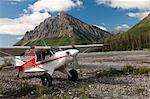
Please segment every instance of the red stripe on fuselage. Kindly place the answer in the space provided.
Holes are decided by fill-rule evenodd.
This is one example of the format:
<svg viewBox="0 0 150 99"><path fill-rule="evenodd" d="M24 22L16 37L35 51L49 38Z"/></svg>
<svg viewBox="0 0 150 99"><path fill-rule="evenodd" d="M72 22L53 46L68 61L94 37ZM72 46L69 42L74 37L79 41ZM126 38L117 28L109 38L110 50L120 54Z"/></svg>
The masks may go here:
<svg viewBox="0 0 150 99"><path fill-rule="evenodd" d="M51 62L57 60L64 58L66 56L63 56L53 59L45 61L42 62L37 64L34 62L32 61L35 60L35 57L27 62L21 66L20 67L18 66L16 66L16 69L19 69L21 67L21 70L25 70L33 67L37 67L37 66ZM27 65L29 64L27 63L32 63L32 65L30 64L30 66Z"/></svg>
<svg viewBox="0 0 150 99"><path fill-rule="evenodd" d="M60 59L65 57L66 56L62 56L51 60L46 61L36 64L36 66L50 62Z"/></svg>

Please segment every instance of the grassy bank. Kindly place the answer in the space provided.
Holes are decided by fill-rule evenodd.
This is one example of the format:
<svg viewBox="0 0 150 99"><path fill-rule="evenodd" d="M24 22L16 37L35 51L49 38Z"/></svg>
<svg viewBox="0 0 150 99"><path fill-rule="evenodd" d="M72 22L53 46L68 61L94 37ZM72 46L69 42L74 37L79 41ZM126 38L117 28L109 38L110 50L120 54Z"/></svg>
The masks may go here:
<svg viewBox="0 0 150 99"><path fill-rule="evenodd" d="M121 70L116 70L115 68L111 68L108 70L100 70L96 71L96 77L109 76L126 75L131 75L129 74L139 75L146 74L146 75L150 74L150 68L144 67L136 67L138 68L128 65L126 66Z"/></svg>

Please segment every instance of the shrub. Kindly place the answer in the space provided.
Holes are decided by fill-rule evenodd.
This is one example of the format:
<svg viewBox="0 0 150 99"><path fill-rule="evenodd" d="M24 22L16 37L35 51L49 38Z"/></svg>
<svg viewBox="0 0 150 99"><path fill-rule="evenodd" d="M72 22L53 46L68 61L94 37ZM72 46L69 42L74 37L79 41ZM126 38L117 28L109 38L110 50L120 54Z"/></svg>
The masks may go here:
<svg viewBox="0 0 150 99"><path fill-rule="evenodd" d="M48 99L48 98L45 94L41 96L40 95L39 99Z"/></svg>
<svg viewBox="0 0 150 99"><path fill-rule="evenodd" d="M1 64L0 66L0 70L2 70L2 68L6 66L5 64Z"/></svg>
<svg viewBox="0 0 150 99"><path fill-rule="evenodd" d="M145 67L140 67L136 68L132 66L127 65L127 66L124 67L122 71L124 72L122 73L126 75L133 74L137 74L135 75L140 74L149 74L150 73L150 69Z"/></svg>
<svg viewBox="0 0 150 99"><path fill-rule="evenodd" d="M111 76L118 75L120 71L119 71L114 68L110 68L109 70L101 70L97 71L96 76L97 77L107 76Z"/></svg>
<svg viewBox="0 0 150 99"><path fill-rule="evenodd" d="M33 93L35 89L36 91L36 88L30 85L26 82L23 82L25 83L21 83L19 86L19 89L17 90L19 94L24 95L31 93L33 90Z"/></svg>
<svg viewBox="0 0 150 99"><path fill-rule="evenodd" d="M83 83L80 88L81 95L81 99L88 99L88 85L89 84Z"/></svg>
<svg viewBox="0 0 150 99"><path fill-rule="evenodd" d="M122 69L123 74L127 75L132 74L134 73L135 69L133 66L127 65L123 68L123 71Z"/></svg>
<svg viewBox="0 0 150 99"><path fill-rule="evenodd" d="M37 95L41 96L49 94L53 93L52 92L50 88L45 87L43 88L38 88L35 90L34 91Z"/></svg>
<svg viewBox="0 0 150 99"><path fill-rule="evenodd" d="M71 96L70 96L66 94L62 91L61 90L60 99L71 99ZM55 98L57 99L56 96ZM59 99L59 98L58 97L58 99Z"/></svg>
<svg viewBox="0 0 150 99"><path fill-rule="evenodd" d="M16 88L12 87L11 87L6 90L8 91L3 91L3 94L6 95L7 93L7 96L12 96L17 92Z"/></svg>
<svg viewBox="0 0 150 99"><path fill-rule="evenodd" d="M150 73L150 69L145 67L140 67L138 68L137 68L134 70L134 74L149 74Z"/></svg>
<svg viewBox="0 0 150 99"><path fill-rule="evenodd" d="M136 94L143 93L145 90L145 88L144 88L140 87L142 88L137 88L132 91Z"/></svg>
<svg viewBox="0 0 150 99"><path fill-rule="evenodd" d="M58 96L54 96L53 99L59 99L59 97Z"/></svg>
<svg viewBox="0 0 150 99"><path fill-rule="evenodd" d="M10 58L5 58L4 61L4 65L7 66L11 66L12 64L12 59Z"/></svg>
<svg viewBox="0 0 150 99"><path fill-rule="evenodd" d="M2 89L3 91L1 80L0 82L0 97L2 94Z"/></svg>
<svg viewBox="0 0 150 99"><path fill-rule="evenodd" d="M108 76L118 75L117 74L119 73L118 70L117 70L114 68L110 68L108 71Z"/></svg>
<svg viewBox="0 0 150 99"><path fill-rule="evenodd" d="M111 68L108 70L102 70L96 71L96 77L110 76L119 75L125 75L136 74L134 75L141 74L149 74L150 72L150 68L142 67L135 68L135 67L128 65L126 66L121 70L116 70L115 68Z"/></svg>

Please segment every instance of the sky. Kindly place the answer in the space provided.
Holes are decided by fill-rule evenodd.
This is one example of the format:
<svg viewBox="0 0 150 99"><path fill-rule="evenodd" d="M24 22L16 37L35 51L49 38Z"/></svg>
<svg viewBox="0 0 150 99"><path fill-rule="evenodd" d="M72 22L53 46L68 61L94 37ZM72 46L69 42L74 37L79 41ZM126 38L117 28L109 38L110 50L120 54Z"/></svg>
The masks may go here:
<svg viewBox="0 0 150 99"><path fill-rule="evenodd" d="M150 0L0 0L0 46L10 46L16 43L16 42L22 38L26 31L28 31L32 30L38 25L45 19L52 16L59 14L59 12L63 11L87 23L91 25L94 25L102 29L110 32L114 30L121 30L126 31L136 24L150 13Z"/></svg>

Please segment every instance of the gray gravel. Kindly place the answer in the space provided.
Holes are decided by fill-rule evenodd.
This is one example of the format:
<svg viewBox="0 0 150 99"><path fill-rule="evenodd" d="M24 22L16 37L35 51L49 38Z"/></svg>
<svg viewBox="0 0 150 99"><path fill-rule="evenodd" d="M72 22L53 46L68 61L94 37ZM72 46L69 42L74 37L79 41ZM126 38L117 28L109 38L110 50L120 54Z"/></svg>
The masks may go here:
<svg viewBox="0 0 150 99"><path fill-rule="evenodd" d="M141 51L117 51L107 52L91 53L85 53L79 54L78 58L80 66L88 68L87 67L91 68L90 67L91 67L94 68L92 67L97 67L105 69L109 69L111 67L118 69L122 69L125 65L140 66L142 66L149 67L150 69L150 50L143 50Z"/></svg>
<svg viewBox="0 0 150 99"><path fill-rule="evenodd" d="M63 91L65 94L69 94L73 97L78 97L78 99L81 95L80 94L80 88L84 81L87 85L88 83L88 95L89 99L113 99L111 98L118 99L150 99L150 75L135 75L121 76L103 77L98 78L88 72L88 74L83 76L80 75L79 81L76 83L72 82L67 80L67 76L65 75L61 76L61 78L59 78L61 74L62 73L56 72L53 77L54 77L53 84L54 84L53 88L54 87L52 95L47 95L50 97L52 97L59 94ZM18 85L18 83L23 82L25 81L23 80L14 80L11 78L1 78L3 87L4 89L2 90L8 91L6 90L12 87L17 89ZM29 84L37 86L42 86L40 80L36 78L35 78L31 80L26 80ZM27 97L31 98L33 96L27 95ZM144 90L141 92L137 92L141 89ZM85 74L85 69L84 72ZM11 73L13 73L12 71Z"/></svg>
<svg viewBox="0 0 150 99"><path fill-rule="evenodd" d="M146 62L148 63L147 67L149 67L150 65L149 60L150 58L149 51L143 51L139 52L133 52L131 56L131 52L124 52L122 53L118 52L106 53L102 53L80 54L78 60L79 58L80 69L80 73L79 80L75 83L67 80L67 75L59 72L55 72L53 76L53 93L47 97L51 98L56 95L58 95L59 96L61 92L65 92L63 93L68 94L74 99L78 99L82 97L80 92L83 82L87 84L88 86L88 98L91 99L150 99L150 75L137 75L119 76L105 77L107 76L97 78L93 72L94 71L101 69L106 66L101 66L97 63L96 66L85 64L89 62L89 63L93 64L100 61L102 64L104 59L105 62L111 62L115 60L119 60L120 59L120 62L124 63L124 61L131 61L135 63ZM11 87L18 88L18 83L26 81L24 80L16 80L16 73L14 69L10 69L12 70L4 69L0 72L0 79L2 82L4 92L5 91L6 91ZM30 84L39 87L43 86L42 85L40 79L35 78L30 80L25 80ZM33 98L37 99L37 96L27 95L24 97L33 99ZM120 64L119 66L118 64L116 68L119 68ZM118 58L119 55L122 59ZM22 74L22 75L26 76L23 74ZM124 58L127 57L129 58ZM135 58L130 58L133 57ZM135 61L132 60L134 59ZM8 97L11 98L13 97Z"/></svg>

